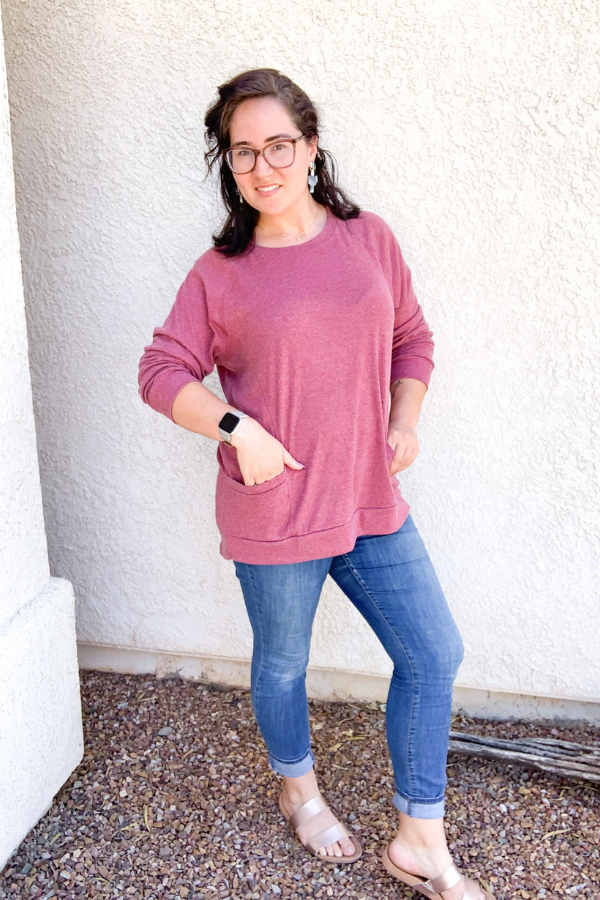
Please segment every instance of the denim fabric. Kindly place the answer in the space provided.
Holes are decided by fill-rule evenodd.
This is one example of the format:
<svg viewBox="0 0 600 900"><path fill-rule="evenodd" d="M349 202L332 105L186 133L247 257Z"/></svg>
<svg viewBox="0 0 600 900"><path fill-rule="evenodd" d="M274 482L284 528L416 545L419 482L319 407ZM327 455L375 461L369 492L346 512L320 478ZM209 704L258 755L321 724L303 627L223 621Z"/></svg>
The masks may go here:
<svg viewBox="0 0 600 900"><path fill-rule="evenodd" d="M309 771L315 761L311 748L305 680L314 617L325 578L329 574L371 626L394 664L386 706L386 731L395 779L394 805L407 815L420 818L443 817L453 681L463 657L463 644L430 559L410 514L398 531L385 535L359 535L352 550L336 556L288 564L251 564L234 561L254 635L251 681L252 701L257 722L268 749L270 766L281 775L299 776Z"/></svg>

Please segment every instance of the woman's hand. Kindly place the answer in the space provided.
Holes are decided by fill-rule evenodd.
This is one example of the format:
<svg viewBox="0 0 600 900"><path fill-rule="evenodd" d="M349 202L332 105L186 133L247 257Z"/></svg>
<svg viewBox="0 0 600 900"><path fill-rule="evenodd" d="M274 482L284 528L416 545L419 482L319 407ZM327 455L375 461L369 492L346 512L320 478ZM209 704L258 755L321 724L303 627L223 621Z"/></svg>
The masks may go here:
<svg viewBox="0 0 600 900"><path fill-rule="evenodd" d="M231 439L232 445L236 448L238 461L245 485L260 484L273 478L284 471L285 465L295 469L303 469L304 465L295 460L292 456L278 440L263 428L258 421L250 417L245 417Z"/></svg>
<svg viewBox="0 0 600 900"><path fill-rule="evenodd" d="M427 390L427 385L419 380L410 378L400 378L393 380L390 387L391 395L391 400L387 440L395 452L390 465L390 476L409 467L419 453L419 446L416 429L423 399Z"/></svg>
<svg viewBox="0 0 600 900"><path fill-rule="evenodd" d="M399 423L389 425L387 439L389 444L394 450L394 456L390 465L390 476L409 467L419 453L419 443L417 437L416 429L410 425Z"/></svg>

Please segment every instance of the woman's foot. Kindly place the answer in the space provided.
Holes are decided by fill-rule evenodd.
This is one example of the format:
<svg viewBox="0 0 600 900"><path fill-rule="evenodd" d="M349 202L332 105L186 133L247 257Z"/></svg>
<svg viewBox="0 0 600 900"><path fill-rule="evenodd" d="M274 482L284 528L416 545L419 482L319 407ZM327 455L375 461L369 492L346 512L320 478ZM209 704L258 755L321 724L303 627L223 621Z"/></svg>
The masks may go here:
<svg viewBox="0 0 600 900"><path fill-rule="evenodd" d="M284 786L281 797L281 801L285 814L289 817L302 805L320 793L313 768L307 774L296 778L284 777ZM341 857L346 856L353 856L356 852L356 847L350 838L344 838L339 841L321 848L316 855ZM332 812L330 812L331 821L323 821L324 828L334 824L338 821Z"/></svg>
<svg viewBox="0 0 600 900"><path fill-rule="evenodd" d="M389 858L397 867L413 875L428 878L436 878L446 871L453 861L452 857L447 847L442 819L429 820L412 818L401 813L400 831L388 847ZM450 889L444 890L442 900L462 900L466 888L463 880ZM473 900L486 900L486 894L480 889L480 896Z"/></svg>

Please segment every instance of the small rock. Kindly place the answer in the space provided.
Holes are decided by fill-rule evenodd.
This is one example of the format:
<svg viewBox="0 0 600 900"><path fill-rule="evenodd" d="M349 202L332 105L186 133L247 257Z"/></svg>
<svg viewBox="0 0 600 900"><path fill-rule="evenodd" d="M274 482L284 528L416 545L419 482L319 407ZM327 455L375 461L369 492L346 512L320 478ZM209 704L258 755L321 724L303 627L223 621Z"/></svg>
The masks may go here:
<svg viewBox="0 0 600 900"><path fill-rule="evenodd" d="M173 728L169 726L165 726L158 731L158 735L161 736L168 736L172 734L173 732Z"/></svg>
<svg viewBox="0 0 600 900"><path fill-rule="evenodd" d="M81 678L87 721L85 760L37 827L30 832L9 868L0 874L0 900L61 900L132 900L136 886L139 899L201 900L279 900L364 900L386 900L394 895L381 865L374 866L378 879L362 867L314 866L276 818L275 783L251 713L250 694L239 690L226 694L189 682L85 671ZM453 855L471 867L470 875L488 882L499 900L578 900L600 900L595 884L600 883L600 796L582 784L561 783L540 771L522 779L522 770L502 763L451 756L448 814ZM395 825L393 778L379 703L349 705L314 701L311 706L320 753L352 725L366 741L343 745L349 756L324 763L322 784L335 798L350 830L375 854L383 845L382 835ZM532 731L527 724L476 720L476 731L503 738L523 738ZM600 740L600 728L556 728L563 739L585 743ZM159 730L170 728L172 739L157 741ZM550 737L549 726L542 726L540 736ZM26 875L20 872L30 860L33 865ZM365 749L371 754L371 765L366 767ZM485 791L492 786L495 800Z"/></svg>

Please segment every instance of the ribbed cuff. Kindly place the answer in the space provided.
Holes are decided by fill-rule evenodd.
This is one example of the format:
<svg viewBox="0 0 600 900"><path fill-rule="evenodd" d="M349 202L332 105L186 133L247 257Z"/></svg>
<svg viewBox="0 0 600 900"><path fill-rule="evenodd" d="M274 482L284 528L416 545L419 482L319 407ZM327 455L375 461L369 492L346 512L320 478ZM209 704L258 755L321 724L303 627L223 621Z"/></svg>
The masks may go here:
<svg viewBox="0 0 600 900"><path fill-rule="evenodd" d="M400 378L411 378L422 381L428 387L434 367L433 360L416 356L392 361L390 377L390 383Z"/></svg>

